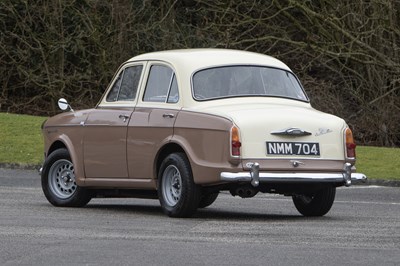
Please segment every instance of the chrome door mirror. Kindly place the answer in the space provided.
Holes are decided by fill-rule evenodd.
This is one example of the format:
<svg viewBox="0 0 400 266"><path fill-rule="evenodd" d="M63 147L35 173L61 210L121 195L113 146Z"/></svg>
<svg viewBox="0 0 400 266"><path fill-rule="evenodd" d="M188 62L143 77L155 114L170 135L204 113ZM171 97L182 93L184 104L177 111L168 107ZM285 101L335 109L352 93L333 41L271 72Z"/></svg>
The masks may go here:
<svg viewBox="0 0 400 266"><path fill-rule="evenodd" d="M62 98L61 97L58 101L58 106L61 110L66 111L68 109L70 109L72 112L73 110L69 104L68 103L66 99Z"/></svg>

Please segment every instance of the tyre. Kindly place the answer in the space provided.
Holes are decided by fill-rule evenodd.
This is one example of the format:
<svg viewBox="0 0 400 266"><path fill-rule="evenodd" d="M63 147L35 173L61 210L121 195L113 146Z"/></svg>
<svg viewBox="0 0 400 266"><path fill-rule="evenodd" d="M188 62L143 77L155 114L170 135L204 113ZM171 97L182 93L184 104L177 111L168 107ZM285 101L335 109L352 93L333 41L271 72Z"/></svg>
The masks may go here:
<svg viewBox="0 0 400 266"><path fill-rule="evenodd" d="M163 212L172 217L191 217L195 212L197 210L200 198L200 188L194 183L191 169L189 161L184 153L174 153L167 156L163 161L160 167L158 177L158 195Z"/></svg>
<svg viewBox="0 0 400 266"><path fill-rule="evenodd" d="M67 207L81 207L86 205L91 200L91 193L86 189L78 186L76 183L73 164L68 151L63 148L55 151L48 156L44 164L41 179L42 189L48 201L54 206Z"/></svg>
<svg viewBox="0 0 400 266"><path fill-rule="evenodd" d="M218 192L216 193L215 193L204 195L201 197L198 208L205 208L209 206L214 203L217 198L219 194Z"/></svg>
<svg viewBox="0 0 400 266"><path fill-rule="evenodd" d="M294 204L296 208L302 215L307 216L322 216L329 212L333 204L335 197L336 187L329 187L324 189L319 190L313 193L302 195L296 195L292 197Z"/></svg>

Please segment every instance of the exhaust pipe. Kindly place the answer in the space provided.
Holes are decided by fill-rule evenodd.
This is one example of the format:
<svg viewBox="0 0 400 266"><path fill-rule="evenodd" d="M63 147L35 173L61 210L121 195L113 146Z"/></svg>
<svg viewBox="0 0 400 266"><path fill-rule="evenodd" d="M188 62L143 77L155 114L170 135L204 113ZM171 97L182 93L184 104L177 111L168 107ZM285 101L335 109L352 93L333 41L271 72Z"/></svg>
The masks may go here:
<svg viewBox="0 0 400 266"><path fill-rule="evenodd" d="M235 196L237 195L241 197L242 198L250 198L255 196L259 191L253 187L249 186L242 186L244 187L239 187L235 189L233 189L229 192L233 195L231 196Z"/></svg>

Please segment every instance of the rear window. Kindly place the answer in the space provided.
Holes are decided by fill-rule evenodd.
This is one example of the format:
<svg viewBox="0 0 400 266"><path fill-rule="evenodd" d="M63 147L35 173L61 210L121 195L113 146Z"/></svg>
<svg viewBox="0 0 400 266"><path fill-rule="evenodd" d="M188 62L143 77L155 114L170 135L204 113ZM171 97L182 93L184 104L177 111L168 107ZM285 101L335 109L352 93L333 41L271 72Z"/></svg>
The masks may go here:
<svg viewBox="0 0 400 266"><path fill-rule="evenodd" d="M201 101L223 98L250 96L261 96L289 98L304 101L309 101L301 85L296 77L291 72L280 69L260 66L227 66L207 69L196 72L193 76L193 86L192 90L194 99Z"/></svg>

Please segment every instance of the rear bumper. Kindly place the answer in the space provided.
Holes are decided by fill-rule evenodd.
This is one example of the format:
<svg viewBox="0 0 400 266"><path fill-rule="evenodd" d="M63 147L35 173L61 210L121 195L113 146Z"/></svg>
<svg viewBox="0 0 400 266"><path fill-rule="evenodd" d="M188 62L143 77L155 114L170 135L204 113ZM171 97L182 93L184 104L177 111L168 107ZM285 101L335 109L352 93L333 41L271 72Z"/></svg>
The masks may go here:
<svg viewBox="0 0 400 266"><path fill-rule="evenodd" d="M318 183L322 182L341 183L343 182L345 186L349 186L353 183L366 182L367 178L364 174L351 172L352 165L349 163L345 164L342 172L336 173L305 173L301 172L287 173L279 173L259 172L259 163L253 163L249 172L241 172L237 173L227 172L222 172L220 175L221 181L228 182L250 182L256 188L260 183L300 183L313 182Z"/></svg>

